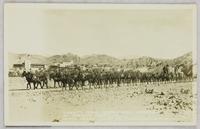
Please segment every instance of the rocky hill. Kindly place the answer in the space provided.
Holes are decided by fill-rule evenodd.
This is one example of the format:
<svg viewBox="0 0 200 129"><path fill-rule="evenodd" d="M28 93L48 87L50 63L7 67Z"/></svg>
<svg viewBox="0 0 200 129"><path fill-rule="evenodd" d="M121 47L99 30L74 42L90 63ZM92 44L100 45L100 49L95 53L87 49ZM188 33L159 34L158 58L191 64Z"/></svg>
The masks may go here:
<svg viewBox="0 0 200 129"><path fill-rule="evenodd" d="M25 61L23 60L29 59L32 63L49 64L67 62L72 61L76 64L100 64L119 65L123 65L129 67L136 67L134 68L143 67L157 67L160 65L166 64L173 65L181 64L185 64L187 63L192 64L192 52L188 53L187 53L179 57L172 59L158 59L150 57L143 57L128 59L120 59L106 55L103 54L99 55L95 54L82 57L80 57L77 55L70 53L69 53L62 55L56 55L48 57L43 56L39 55L18 54L9 53L8 57L9 65L10 66L15 63L21 63Z"/></svg>
<svg viewBox="0 0 200 129"><path fill-rule="evenodd" d="M190 53L187 53L183 55L172 60L173 64L186 64L190 63L193 64L192 56L192 52L188 52Z"/></svg>
<svg viewBox="0 0 200 129"><path fill-rule="evenodd" d="M67 62L73 61L75 63L79 63L80 61L80 57L76 55L71 53L66 53L68 54L60 55L55 55L47 58L48 62L48 64L58 63Z"/></svg>
<svg viewBox="0 0 200 129"><path fill-rule="evenodd" d="M121 63L122 61L119 59L106 55L98 55L95 54L87 56L81 58L80 63L83 64L107 64L116 65Z"/></svg>

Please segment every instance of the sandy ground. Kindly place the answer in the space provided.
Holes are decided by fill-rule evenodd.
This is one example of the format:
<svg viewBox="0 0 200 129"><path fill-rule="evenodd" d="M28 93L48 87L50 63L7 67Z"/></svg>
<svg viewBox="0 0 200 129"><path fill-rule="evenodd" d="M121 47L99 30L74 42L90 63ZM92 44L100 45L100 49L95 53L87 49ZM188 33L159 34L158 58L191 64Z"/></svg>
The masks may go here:
<svg viewBox="0 0 200 129"><path fill-rule="evenodd" d="M63 122L67 123L74 122L97 123L100 122L134 122L155 122L159 123L160 122L164 123L173 122L190 122L194 121L193 113L196 109L194 108L196 95L193 91L193 86L194 86L192 82L182 83L178 83L162 84L158 86L157 84L152 84L147 86L146 84L142 84L135 86L122 86L118 87L116 86L107 88L97 89L88 89L86 86L84 90L75 90L71 91L67 90L63 91L59 88L28 90L21 90L26 88L26 81L22 78L9 78L9 87L8 96L9 94L8 103L8 118L9 122L23 122L28 123L32 122L33 124L39 122L53 122L58 123ZM150 89L154 89L152 94L145 93L145 88ZM50 82L50 86L53 87L52 82Z"/></svg>

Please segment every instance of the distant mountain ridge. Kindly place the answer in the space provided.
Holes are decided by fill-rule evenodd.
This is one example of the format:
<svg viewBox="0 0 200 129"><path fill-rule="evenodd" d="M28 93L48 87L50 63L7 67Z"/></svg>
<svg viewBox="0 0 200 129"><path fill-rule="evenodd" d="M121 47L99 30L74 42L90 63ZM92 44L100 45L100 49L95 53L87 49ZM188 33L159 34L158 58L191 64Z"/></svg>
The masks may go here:
<svg viewBox="0 0 200 129"><path fill-rule="evenodd" d="M80 57L76 55L71 53L66 53L68 54L60 55L55 55L47 58L48 62L46 63L49 64L57 63L68 62L73 61L75 63L79 63L80 61Z"/></svg>
<svg viewBox="0 0 200 129"><path fill-rule="evenodd" d="M118 64L120 61L121 60L114 57L109 56L104 54L96 55L98 54L94 54L86 57L81 58L80 63L83 64Z"/></svg>
<svg viewBox="0 0 200 129"><path fill-rule="evenodd" d="M193 63L193 57L192 52L188 52L190 53L187 53L179 57L173 59L173 61L176 65L177 63L180 64L184 64L189 62Z"/></svg>
<svg viewBox="0 0 200 129"><path fill-rule="evenodd" d="M95 54L82 57L79 56L71 53L69 53L61 55L55 55L48 57L43 56L39 55L19 54L9 53L8 57L9 65L10 66L11 66L16 63L21 63L28 59L32 62L30 63L46 64L50 64L66 62L72 61L76 64L102 64L119 65L123 65L133 67L155 67L160 64L171 64L169 65L182 64L188 63L192 64L192 52L189 52L179 57L172 59L159 59L145 56L136 58L126 59L119 59L108 55L102 54Z"/></svg>

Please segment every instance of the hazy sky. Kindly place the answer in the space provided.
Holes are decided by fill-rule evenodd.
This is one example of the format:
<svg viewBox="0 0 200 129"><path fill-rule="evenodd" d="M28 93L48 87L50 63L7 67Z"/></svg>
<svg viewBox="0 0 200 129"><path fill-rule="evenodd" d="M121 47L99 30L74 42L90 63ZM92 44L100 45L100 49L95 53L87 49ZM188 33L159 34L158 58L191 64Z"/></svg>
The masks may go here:
<svg viewBox="0 0 200 129"><path fill-rule="evenodd" d="M32 6L23 4L11 5L7 4L5 7L5 19L4 24L5 36L4 40L7 47L8 52L19 53L25 53L49 55L56 54L64 54L69 52L80 55L80 56L92 54L106 54L117 57L144 56L148 56L162 58L173 58L193 50L194 46L193 45L196 39L194 38L195 34L194 18L195 6L188 5L183 8L180 5L170 8L170 6L162 5L163 9L157 6L150 6L150 8L135 8L135 6L130 6L127 8L124 6L116 5L116 8L112 9L106 8L102 8L99 4L96 9L94 6L90 5L90 9L85 8L84 6L73 8L68 8L71 6L55 5L57 6L48 5Z"/></svg>

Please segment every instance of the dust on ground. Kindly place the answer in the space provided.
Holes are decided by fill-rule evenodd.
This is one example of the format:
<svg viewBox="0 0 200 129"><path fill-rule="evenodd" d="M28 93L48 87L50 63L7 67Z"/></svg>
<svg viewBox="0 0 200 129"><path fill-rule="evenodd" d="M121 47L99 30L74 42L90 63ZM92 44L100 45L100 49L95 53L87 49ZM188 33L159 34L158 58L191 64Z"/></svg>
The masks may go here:
<svg viewBox="0 0 200 129"><path fill-rule="evenodd" d="M91 123L100 122L189 122L194 121L194 111L196 111L195 107L196 103L195 99L196 95L193 91L194 85L192 81L183 83L153 84L148 85L144 84L127 86L126 85L118 87L117 86L99 89L88 89L86 86L84 90L71 90L73 91L65 90L63 92L61 88L57 88L29 90L11 90L8 92L9 98L8 97L9 105L9 112L8 117L10 122L87 122ZM9 78L9 89L26 89L26 81L21 78ZM52 82L50 82L51 87L53 87ZM153 90L152 92L146 92L149 90Z"/></svg>

